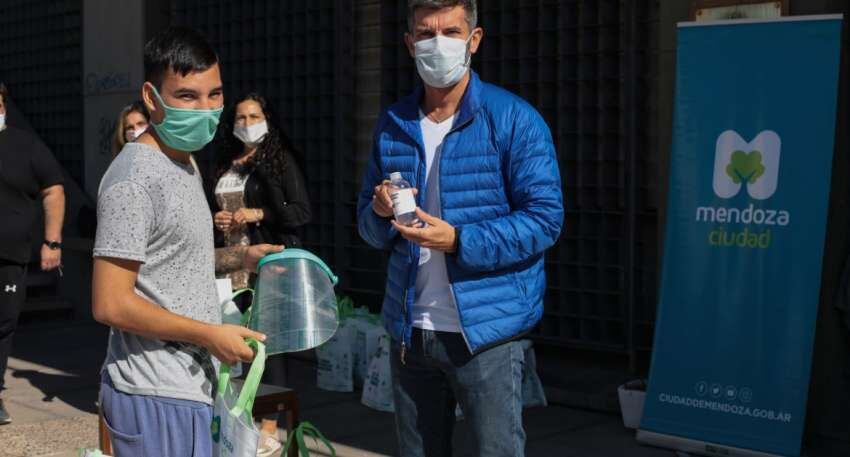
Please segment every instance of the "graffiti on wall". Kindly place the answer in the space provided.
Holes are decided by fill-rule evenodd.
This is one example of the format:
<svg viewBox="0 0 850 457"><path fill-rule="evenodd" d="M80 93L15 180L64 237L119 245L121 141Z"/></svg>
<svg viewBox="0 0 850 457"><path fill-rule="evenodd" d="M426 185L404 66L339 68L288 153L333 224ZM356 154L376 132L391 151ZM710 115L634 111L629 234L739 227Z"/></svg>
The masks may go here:
<svg viewBox="0 0 850 457"><path fill-rule="evenodd" d="M113 72L101 73L91 72L86 75L85 82L85 91L87 95L106 93L116 91L122 91L130 89L130 72Z"/></svg>
<svg viewBox="0 0 850 457"><path fill-rule="evenodd" d="M116 125L116 120L105 116L101 116L98 122L98 136L97 134L98 142L98 153L103 156L111 156L112 152L112 141Z"/></svg>

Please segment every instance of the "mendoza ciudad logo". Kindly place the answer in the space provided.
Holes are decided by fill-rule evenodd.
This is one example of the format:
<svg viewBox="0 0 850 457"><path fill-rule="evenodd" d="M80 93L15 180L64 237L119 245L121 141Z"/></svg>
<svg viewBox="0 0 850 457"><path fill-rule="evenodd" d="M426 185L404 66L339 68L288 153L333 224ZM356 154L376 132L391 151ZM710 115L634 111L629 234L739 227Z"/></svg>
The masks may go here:
<svg viewBox="0 0 850 457"><path fill-rule="evenodd" d="M728 205L716 206L701 206L696 209L696 221L710 223L716 225L709 233L707 241L711 246L765 249L771 245L772 230L778 226L783 227L790 225L790 213L785 210L768 208L768 201L774 194L777 188L780 162L781 140L776 132L768 130L762 131L752 141L747 142L735 131L727 130L717 137L713 181L714 194L721 199L729 200ZM733 206L732 201L744 188L749 198L745 206ZM741 202L740 198L734 202Z"/></svg>

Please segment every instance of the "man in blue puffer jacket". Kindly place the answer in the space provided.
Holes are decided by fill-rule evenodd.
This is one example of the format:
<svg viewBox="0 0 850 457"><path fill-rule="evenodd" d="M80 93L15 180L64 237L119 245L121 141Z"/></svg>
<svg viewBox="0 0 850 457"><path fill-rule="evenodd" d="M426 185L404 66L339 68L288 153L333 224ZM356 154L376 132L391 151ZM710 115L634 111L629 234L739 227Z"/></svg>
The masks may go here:
<svg viewBox="0 0 850 457"><path fill-rule="evenodd" d="M475 0L409 0L409 31L404 38L425 86L383 112L376 126L373 152L366 171L358 204L358 226L361 237L373 247L391 251L382 316L393 341L391 362L400 456L450 456L456 401L472 427L474 444L480 456L523 456L525 440L521 415L522 349L517 339L530 330L542 316L545 289L544 252L558 239L564 217L559 169L550 132L542 118L529 104L513 94L482 81L469 68L470 59L482 41L483 30L478 27ZM397 171L417 189L417 217L423 224L405 226L394 221L388 176Z"/></svg>

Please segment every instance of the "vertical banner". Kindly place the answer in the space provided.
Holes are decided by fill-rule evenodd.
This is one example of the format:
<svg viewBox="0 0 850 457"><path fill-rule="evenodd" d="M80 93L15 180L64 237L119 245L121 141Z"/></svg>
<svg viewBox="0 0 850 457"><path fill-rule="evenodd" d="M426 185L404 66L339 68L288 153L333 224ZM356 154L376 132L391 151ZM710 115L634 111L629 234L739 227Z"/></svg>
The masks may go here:
<svg viewBox="0 0 850 457"><path fill-rule="evenodd" d="M842 16L814 16L765 21L732 21L680 24L678 31L677 83L662 282L649 388L638 440L703 455L744 456L774 455L799 456L804 423L818 301L834 142Z"/></svg>

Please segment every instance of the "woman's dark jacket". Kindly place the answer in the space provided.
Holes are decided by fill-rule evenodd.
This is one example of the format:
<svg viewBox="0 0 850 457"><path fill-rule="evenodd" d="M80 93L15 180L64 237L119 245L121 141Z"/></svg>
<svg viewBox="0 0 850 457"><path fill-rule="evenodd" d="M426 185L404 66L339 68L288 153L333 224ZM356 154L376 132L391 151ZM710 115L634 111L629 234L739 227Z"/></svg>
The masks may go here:
<svg viewBox="0 0 850 457"><path fill-rule="evenodd" d="M264 243L281 244L287 247L301 247L301 228L311 220L310 205L305 181L294 157L287 153L286 166L282 175L272 176L264 165L254 166L246 182L244 198L246 208L262 209L265 218L258 223L247 223L247 230L251 245ZM221 210L214 195L215 187L219 178L215 177L207 186L207 193L213 214ZM215 230L216 246L223 246L223 232Z"/></svg>

